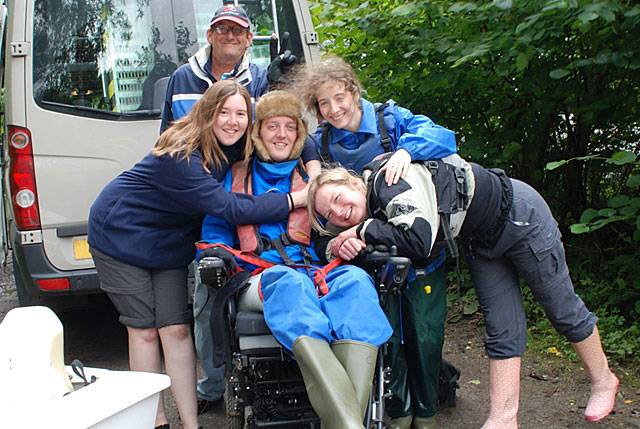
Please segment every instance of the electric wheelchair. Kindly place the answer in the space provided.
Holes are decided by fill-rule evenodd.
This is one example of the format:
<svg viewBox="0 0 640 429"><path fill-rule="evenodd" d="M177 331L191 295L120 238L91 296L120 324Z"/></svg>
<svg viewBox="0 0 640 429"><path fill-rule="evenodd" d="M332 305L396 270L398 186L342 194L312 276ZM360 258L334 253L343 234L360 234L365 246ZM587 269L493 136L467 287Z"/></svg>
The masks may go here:
<svg viewBox="0 0 640 429"><path fill-rule="evenodd" d="M224 397L226 423L228 429L257 428L299 428L320 429L320 422L309 401L303 380L297 365L291 354L275 340L264 320L262 313L245 309L238 298L249 283L249 273L233 273L223 259L216 257L204 256L197 265L202 282L208 287L210 295L214 300L211 322L216 348L214 352L214 365L226 364L225 391ZM391 293L400 293L412 263L408 258L396 256L396 249L370 248L362 259L362 265L373 277L381 302ZM384 366L385 346L379 348L372 390L363 427L380 429L385 427L384 400L391 395L387 388L390 370Z"/></svg>

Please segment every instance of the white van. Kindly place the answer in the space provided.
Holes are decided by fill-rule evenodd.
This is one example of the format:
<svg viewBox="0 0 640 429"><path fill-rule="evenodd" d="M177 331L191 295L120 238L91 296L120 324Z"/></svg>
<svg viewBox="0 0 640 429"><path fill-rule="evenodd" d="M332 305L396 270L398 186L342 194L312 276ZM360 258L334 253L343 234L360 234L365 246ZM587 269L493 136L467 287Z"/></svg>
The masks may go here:
<svg viewBox="0 0 640 429"><path fill-rule="evenodd" d="M11 246L18 297L21 305L60 303L60 296L85 295L99 291L96 273L87 245L87 219L90 206L106 183L141 159L150 150L158 135L168 75L206 42L205 34L214 11L223 4L223 0L7 0L4 60L5 111L3 147L3 195L7 242ZM243 7L250 16L256 35L252 49L253 61L266 66L269 62L269 35L290 32L289 47L300 60L313 61L318 57L317 34L313 31L307 0L248 0L231 2Z"/></svg>

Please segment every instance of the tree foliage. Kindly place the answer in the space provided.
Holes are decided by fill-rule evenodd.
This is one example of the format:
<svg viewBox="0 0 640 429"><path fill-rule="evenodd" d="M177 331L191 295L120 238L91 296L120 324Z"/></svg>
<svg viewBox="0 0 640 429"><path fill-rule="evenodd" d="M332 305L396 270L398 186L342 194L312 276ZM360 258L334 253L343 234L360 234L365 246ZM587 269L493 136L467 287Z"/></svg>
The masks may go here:
<svg viewBox="0 0 640 429"><path fill-rule="evenodd" d="M435 120L457 131L463 153L473 160L508 168L519 177L545 190L544 166L551 161L595 154L607 156L618 150L636 151L638 142L638 103L640 76L640 6L618 1L584 2L559 0L520 2L516 5L507 0L488 2L415 1L383 0L365 2L327 1L315 3L317 23L323 39L330 43L329 50L349 60L359 71L371 98L382 99L392 97L416 111L433 116ZM599 192L589 194L588 180L600 181L610 170L601 166L575 163L548 178L558 191L550 193L562 207L563 220L570 216L576 220L587 205L599 205L606 201Z"/></svg>
<svg viewBox="0 0 640 429"><path fill-rule="evenodd" d="M571 246L590 251L580 252L578 264L587 261L592 273L599 268L601 277L619 280L626 293L616 297L624 315L640 318L640 270L637 263L640 235L640 166L637 156L640 145L640 3L617 0L533 0L525 2L506 0L457 2L442 0L373 0L365 2L346 0L315 0L314 19L326 49L352 62L372 100L393 99L415 111L426 115L457 132L460 150L466 158L485 165L506 168L511 175L535 186L551 204L563 230L589 234L572 237Z"/></svg>

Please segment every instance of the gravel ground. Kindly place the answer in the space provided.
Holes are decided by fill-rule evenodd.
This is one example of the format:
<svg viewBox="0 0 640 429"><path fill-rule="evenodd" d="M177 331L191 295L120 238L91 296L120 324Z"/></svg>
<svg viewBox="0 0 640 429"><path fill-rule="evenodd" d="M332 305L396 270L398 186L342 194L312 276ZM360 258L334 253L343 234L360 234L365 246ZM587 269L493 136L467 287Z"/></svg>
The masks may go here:
<svg viewBox="0 0 640 429"><path fill-rule="evenodd" d="M618 396L615 413L604 422L596 424L587 424L582 417L589 390L587 378L582 368L562 358L528 353L523 362L520 410L520 428L525 429L552 428L621 428L640 429L640 395L639 380L627 374L624 368L613 368L623 379L622 389ZM445 356L462 370L457 407L442 411L439 419L441 428L480 428L488 410L487 360L482 347L482 327L478 317L447 325ZM65 330L65 363L77 358L87 366L120 370L127 370L127 353L126 334L124 328L115 321L117 316L107 299L88 309L67 312L61 317ZM0 274L0 321L9 310L18 305L10 263ZM206 428L224 428L224 412L221 404L212 412L201 416L200 423ZM167 407L173 429L180 427L175 406L169 393L167 393Z"/></svg>

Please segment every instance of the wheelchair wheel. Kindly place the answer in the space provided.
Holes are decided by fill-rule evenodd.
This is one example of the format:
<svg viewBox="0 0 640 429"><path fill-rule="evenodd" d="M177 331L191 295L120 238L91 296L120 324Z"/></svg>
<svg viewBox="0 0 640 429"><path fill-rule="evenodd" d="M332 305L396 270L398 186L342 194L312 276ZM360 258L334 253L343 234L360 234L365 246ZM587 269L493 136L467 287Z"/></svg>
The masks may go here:
<svg viewBox="0 0 640 429"><path fill-rule="evenodd" d="M243 429L244 425L244 407L240 406L239 402L234 393L234 385L230 382L229 377L225 377L225 391L223 396L225 404L225 413L226 429Z"/></svg>

